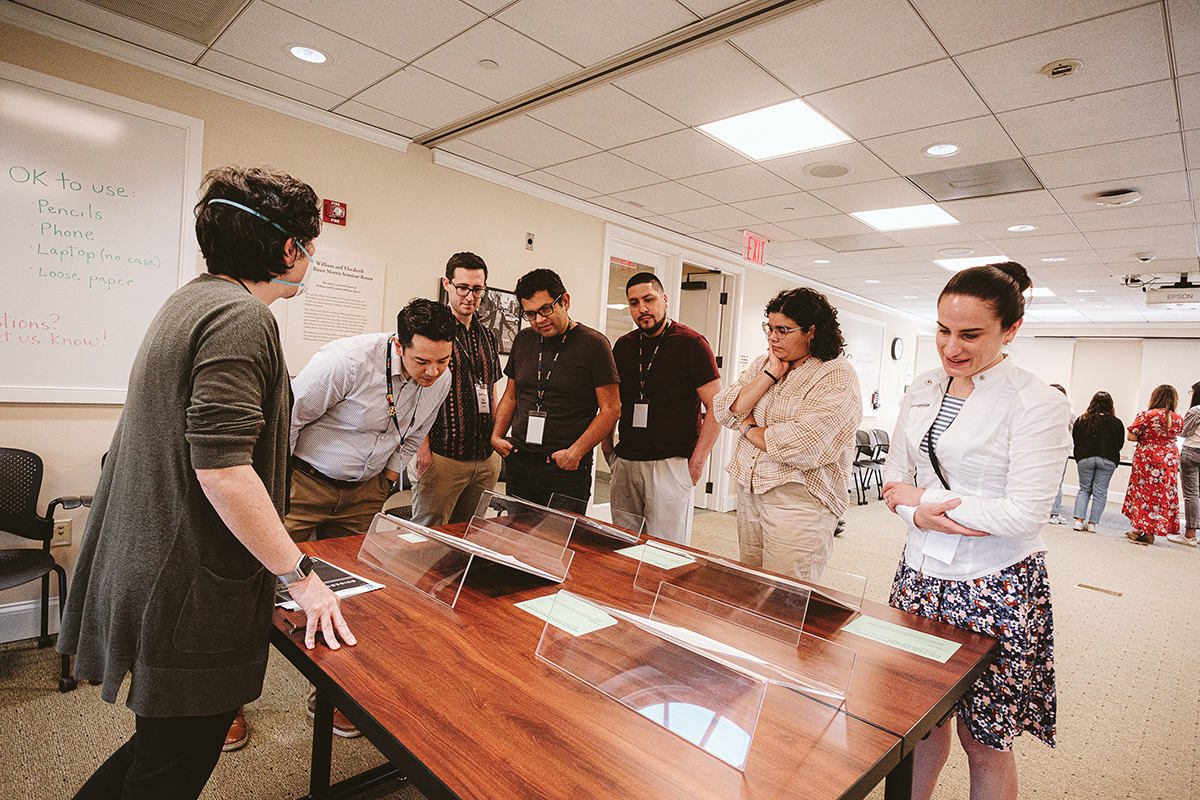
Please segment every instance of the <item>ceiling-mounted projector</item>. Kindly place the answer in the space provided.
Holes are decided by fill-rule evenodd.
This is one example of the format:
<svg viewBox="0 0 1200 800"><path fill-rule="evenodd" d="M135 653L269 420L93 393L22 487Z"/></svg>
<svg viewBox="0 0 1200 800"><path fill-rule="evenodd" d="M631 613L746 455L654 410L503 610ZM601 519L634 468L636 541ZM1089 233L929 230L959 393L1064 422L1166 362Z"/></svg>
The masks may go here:
<svg viewBox="0 0 1200 800"><path fill-rule="evenodd" d="M1171 285L1144 289L1147 305L1161 306L1168 305L1183 305L1200 304L1200 287L1191 283L1187 278L1187 274L1183 273L1177 283Z"/></svg>

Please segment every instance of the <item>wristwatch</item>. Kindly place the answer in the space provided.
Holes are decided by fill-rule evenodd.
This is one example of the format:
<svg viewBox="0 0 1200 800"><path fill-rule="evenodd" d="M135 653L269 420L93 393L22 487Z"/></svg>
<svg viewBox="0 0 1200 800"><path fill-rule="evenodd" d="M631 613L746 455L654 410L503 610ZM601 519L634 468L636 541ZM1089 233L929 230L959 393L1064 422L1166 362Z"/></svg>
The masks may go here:
<svg viewBox="0 0 1200 800"><path fill-rule="evenodd" d="M289 572L278 576L286 587L309 576L313 570L313 564L311 558L307 555L302 555L295 568Z"/></svg>
<svg viewBox="0 0 1200 800"><path fill-rule="evenodd" d="M749 430L753 428L758 427L756 424L748 424L741 434L741 438L748 440L748 436Z"/></svg>

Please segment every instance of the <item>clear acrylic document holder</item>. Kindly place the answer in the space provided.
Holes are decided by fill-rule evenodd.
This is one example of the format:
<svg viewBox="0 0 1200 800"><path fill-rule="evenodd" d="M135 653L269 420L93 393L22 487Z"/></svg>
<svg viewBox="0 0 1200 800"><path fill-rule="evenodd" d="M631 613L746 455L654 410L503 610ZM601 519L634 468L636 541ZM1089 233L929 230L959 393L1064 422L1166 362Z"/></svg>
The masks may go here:
<svg viewBox="0 0 1200 800"><path fill-rule="evenodd" d="M639 541L645 529L645 518L639 515L606 506L589 508L585 501L558 493L552 493L549 503L550 508L561 510L578 516L575 531L576 535L584 532L629 543L635 543Z"/></svg>

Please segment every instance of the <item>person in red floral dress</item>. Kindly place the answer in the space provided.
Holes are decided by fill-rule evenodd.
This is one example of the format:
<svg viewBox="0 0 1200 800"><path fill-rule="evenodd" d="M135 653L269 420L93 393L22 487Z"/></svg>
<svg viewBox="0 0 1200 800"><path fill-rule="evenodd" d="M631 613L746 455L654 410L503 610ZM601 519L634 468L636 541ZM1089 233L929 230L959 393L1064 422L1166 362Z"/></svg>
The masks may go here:
<svg viewBox="0 0 1200 800"><path fill-rule="evenodd" d="M1138 442L1132 461L1132 469L1122 511L1135 528L1125 535L1135 543L1153 544L1156 537L1178 534L1179 504L1177 490L1177 477L1180 465L1180 455L1175 440L1182 432L1182 418L1174 412L1177 400L1176 390L1171 385L1160 385L1152 392L1148 410L1139 413L1128 429L1128 440Z"/></svg>

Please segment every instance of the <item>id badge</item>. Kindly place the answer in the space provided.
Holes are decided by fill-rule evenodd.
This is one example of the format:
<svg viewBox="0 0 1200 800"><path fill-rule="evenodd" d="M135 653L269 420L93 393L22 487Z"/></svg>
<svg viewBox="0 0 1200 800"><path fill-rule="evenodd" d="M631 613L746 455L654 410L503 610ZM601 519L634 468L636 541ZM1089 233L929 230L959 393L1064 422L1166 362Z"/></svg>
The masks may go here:
<svg viewBox="0 0 1200 800"><path fill-rule="evenodd" d="M632 427L637 428L646 428L648 425L648 402L635 402L633 408Z"/></svg>
<svg viewBox="0 0 1200 800"><path fill-rule="evenodd" d="M475 392L477 400L477 404L478 412L482 414L490 413L490 402L488 388L485 384L474 384Z"/></svg>
<svg viewBox="0 0 1200 800"><path fill-rule="evenodd" d="M530 411L526 436L526 443L533 445L542 445L546 418L546 413L543 411Z"/></svg>

